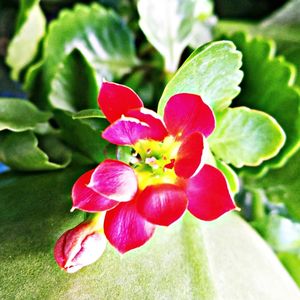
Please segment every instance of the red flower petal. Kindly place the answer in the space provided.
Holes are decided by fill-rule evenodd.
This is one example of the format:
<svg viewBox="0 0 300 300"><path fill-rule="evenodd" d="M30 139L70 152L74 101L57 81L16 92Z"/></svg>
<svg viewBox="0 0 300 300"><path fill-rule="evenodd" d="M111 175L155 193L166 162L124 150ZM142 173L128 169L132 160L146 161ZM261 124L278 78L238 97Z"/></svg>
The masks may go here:
<svg viewBox="0 0 300 300"><path fill-rule="evenodd" d="M162 120L158 114L151 110L150 110L143 107L142 108L129 110L125 115L129 117L132 117L137 119L149 125L150 127L150 138L154 140L162 141L168 134L168 133Z"/></svg>
<svg viewBox="0 0 300 300"><path fill-rule="evenodd" d="M148 222L137 212L136 207L135 201L131 201L129 202L120 204L115 208L107 212L105 217L104 226L104 231L106 236L109 241L120 253L124 253L128 251L141 246L149 240L153 234L155 229L154 225Z"/></svg>
<svg viewBox="0 0 300 300"><path fill-rule="evenodd" d="M208 105L204 103L199 95L184 93L174 95L170 98L166 105L164 113L164 120L167 128L170 133L175 136L181 137L185 137L196 131L200 132L206 137L210 135L214 129L215 125L215 120L214 115L212 111Z"/></svg>
<svg viewBox="0 0 300 300"><path fill-rule="evenodd" d="M171 224L181 217L185 210L187 206L187 197L185 191L179 187L175 185L171 184L161 184L149 186L142 192L137 200L137 204L138 210L141 214L144 217L150 222L154 224L160 225L167 226Z"/></svg>
<svg viewBox="0 0 300 300"><path fill-rule="evenodd" d="M112 208L116 206L119 202L108 199L89 188L86 186L89 184L92 174L95 170L90 170L79 177L73 186L72 192L73 210L77 208L83 211L90 212L97 212L107 210Z"/></svg>
<svg viewBox="0 0 300 300"><path fill-rule="evenodd" d="M110 82L103 82L100 91L98 98L98 103L100 108L108 120L109 122L113 122L118 119L130 109L143 107L143 102L135 92L131 89L123 85L118 84Z"/></svg>
<svg viewBox="0 0 300 300"><path fill-rule="evenodd" d="M92 189L96 192L110 199L121 202L130 201L134 196L136 194L138 185L136 176L134 171L131 167L124 163L119 161L113 160L105 160L96 168L91 177L91 180L88 187Z"/></svg>
<svg viewBox="0 0 300 300"><path fill-rule="evenodd" d="M117 120L104 130L102 137L111 143L118 145L133 145L138 141L142 139L146 139L151 137L151 131L149 125L134 118L122 117L122 119Z"/></svg>
<svg viewBox="0 0 300 300"><path fill-rule="evenodd" d="M213 220L236 207L230 194L226 180L223 174L217 169L209 165L204 165L204 166L197 175L189 179L187 185L188 209L193 215L202 220L209 221Z"/></svg>
<svg viewBox="0 0 300 300"><path fill-rule="evenodd" d="M180 177L188 178L194 175L198 168L201 162L202 154L204 146L203 135L198 132L194 132L186 138L183 141L178 151L177 157L175 161L174 169L176 174Z"/></svg>

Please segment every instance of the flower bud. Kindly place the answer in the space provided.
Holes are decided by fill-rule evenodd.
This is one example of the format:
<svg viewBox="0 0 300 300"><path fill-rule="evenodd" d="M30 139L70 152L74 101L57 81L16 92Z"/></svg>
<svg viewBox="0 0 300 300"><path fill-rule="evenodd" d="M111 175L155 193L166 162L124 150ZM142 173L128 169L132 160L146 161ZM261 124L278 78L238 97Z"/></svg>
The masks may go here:
<svg viewBox="0 0 300 300"><path fill-rule="evenodd" d="M54 250L54 256L57 263L60 267L68 273L74 273L83 267L93 263L100 258L104 251L106 246L106 238L103 231L103 221L104 213L91 215L92 217L76 226L76 227L65 232L57 241Z"/></svg>

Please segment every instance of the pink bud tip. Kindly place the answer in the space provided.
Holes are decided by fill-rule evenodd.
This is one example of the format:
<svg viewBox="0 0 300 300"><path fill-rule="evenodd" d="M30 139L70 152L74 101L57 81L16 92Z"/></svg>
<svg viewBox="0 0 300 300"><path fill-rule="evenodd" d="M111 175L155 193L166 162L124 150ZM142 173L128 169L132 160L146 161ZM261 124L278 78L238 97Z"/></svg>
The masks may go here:
<svg viewBox="0 0 300 300"><path fill-rule="evenodd" d="M74 228L65 232L57 241L54 250L54 256L56 261L60 268L64 270L68 273L72 273L76 272L83 267L93 263L100 258L104 251L106 246L106 239L102 229L98 228L93 220L89 220L83 222Z"/></svg>

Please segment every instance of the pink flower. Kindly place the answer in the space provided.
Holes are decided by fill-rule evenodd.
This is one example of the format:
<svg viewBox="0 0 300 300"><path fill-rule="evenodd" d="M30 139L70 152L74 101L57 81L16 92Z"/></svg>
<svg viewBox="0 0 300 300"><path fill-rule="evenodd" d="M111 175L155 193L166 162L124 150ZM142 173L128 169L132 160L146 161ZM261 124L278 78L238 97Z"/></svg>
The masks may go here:
<svg viewBox="0 0 300 300"><path fill-rule="evenodd" d="M99 214L92 219L83 222L74 228L65 232L57 241L54 250L54 256L57 263L62 269L69 273L73 273L85 266L93 263L100 258L104 251L106 246L106 239L103 230L103 217Z"/></svg>
<svg viewBox="0 0 300 300"><path fill-rule="evenodd" d="M180 218L187 208L196 218L207 221L214 220L226 212L235 209L235 205L230 194L226 180L222 173L214 167L204 163L203 157L205 145L205 138L211 134L215 126L214 114L208 105L203 102L200 96L186 93L176 94L169 99L165 108L163 120L154 112L143 107L143 103L134 91L124 86L108 82L103 82L98 101L101 109L111 124L102 134L103 138L116 145L132 147L132 156L129 164L114 160L107 160L101 163L97 168L82 175L74 185L72 195L74 207L88 212L107 211L104 223L104 231L108 240L119 252L124 253L142 245L153 235L156 225L168 226Z"/></svg>

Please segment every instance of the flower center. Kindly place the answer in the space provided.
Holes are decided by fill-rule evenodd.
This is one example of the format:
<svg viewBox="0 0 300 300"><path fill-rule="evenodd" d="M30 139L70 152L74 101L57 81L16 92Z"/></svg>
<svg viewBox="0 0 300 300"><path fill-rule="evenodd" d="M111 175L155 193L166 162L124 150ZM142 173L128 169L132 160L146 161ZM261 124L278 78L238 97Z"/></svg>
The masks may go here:
<svg viewBox="0 0 300 300"><path fill-rule="evenodd" d="M136 143L133 147L134 152L130 161L130 163L134 168L139 180L139 188L143 190L146 186L151 185L163 183L176 183L176 175L173 168L176 156L181 143L175 140L175 138L171 136L167 136L162 142L151 140L142 140Z"/></svg>

